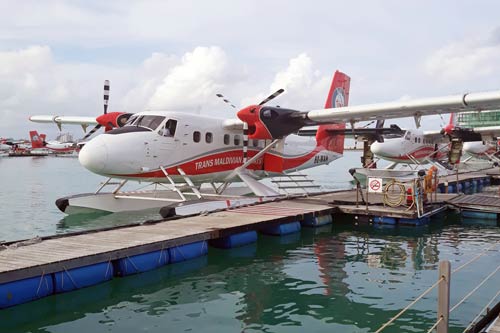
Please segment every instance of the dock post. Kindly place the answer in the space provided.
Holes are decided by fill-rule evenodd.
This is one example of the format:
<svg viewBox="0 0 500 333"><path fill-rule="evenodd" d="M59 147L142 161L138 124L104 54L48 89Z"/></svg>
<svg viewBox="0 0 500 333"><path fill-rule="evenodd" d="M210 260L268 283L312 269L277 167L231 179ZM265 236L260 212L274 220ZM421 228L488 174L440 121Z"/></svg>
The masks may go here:
<svg viewBox="0 0 500 333"><path fill-rule="evenodd" d="M450 294L450 284L451 266L449 260L439 261L439 279L442 279L438 286L438 302L437 319L439 322L436 327L436 333L448 333L449 314Z"/></svg>

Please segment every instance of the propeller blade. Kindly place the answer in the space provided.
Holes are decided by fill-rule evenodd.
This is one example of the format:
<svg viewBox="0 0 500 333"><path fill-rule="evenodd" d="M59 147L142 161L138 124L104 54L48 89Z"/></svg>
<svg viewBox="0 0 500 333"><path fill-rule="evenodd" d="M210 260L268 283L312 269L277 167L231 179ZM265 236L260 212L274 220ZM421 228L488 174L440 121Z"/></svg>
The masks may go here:
<svg viewBox="0 0 500 333"><path fill-rule="evenodd" d="M109 97L110 88L110 84L109 80L105 80L104 83L104 114L107 114L108 105Z"/></svg>
<svg viewBox="0 0 500 333"><path fill-rule="evenodd" d="M236 109L235 105L234 105L227 99L221 94L216 94L216 96L222 99L225 103L229 104L232 108Z"/></svg>
<svg viewBox="0 0 500 333"><path fill-rule="evenodd" d="M89 137L93 134L100 128L103 126L99 124L98 124L82 138L82 141L86 140Z"/></svg>
<svg viewBox="0 0 500 333"><path fill-rule="evenodd" d="M263 105L271 100L275 98L284 92L284 89L280 89L278 90L269 96L257 105Z"/></svg>
<svg viewBox="0 0 500 333"><path fill-rule="evenodd" d="M376 128L383 128L385 121L386 120L380 119L378 120L377 120L376 124Z"/></svg>
<svg viewBox="0 0 500 333"><path fill-rule="evenodd" d="M375 122L376 121L372 121L362 127L360 128L366 128Z"/></svg>

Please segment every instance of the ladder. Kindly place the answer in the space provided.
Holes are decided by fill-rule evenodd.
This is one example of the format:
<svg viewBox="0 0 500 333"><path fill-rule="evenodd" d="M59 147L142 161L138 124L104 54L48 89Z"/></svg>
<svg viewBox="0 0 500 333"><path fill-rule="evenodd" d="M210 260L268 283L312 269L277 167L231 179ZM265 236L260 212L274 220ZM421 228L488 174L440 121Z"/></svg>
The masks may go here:
<svg viewBox="0 0 500 333"><path fill-rule="evenodd" d="M292 174L287 174L271 178L271 182L275 184L280 192L284 194L307 194L315 192L314 190L318 191L322 186L315 184L313 179L308 176L308 175L300 173L294 173Z"/></svg>

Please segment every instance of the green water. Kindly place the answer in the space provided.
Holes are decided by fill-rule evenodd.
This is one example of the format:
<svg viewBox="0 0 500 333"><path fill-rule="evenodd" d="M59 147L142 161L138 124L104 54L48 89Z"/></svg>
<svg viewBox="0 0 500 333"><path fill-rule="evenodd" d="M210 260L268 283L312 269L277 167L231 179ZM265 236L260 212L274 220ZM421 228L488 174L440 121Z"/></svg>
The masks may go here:
<svg viewBox="0 0 500 333"><path fill-rule="evenodd" d="M260 236L257 244L230 250L210 248L208 256L138 275L115 279L107 283L73 292L54 296L1 311L0 320L5 332L282 332L371 332L375 330L436 281L439 260L450 260L454 269L500 240L499 227L459 221L453 214L432 221L434 226L417 227L382 228L339 223L317 229L303 229L301 233L282 237ZM500 246L453 276L451 304L454 304L500 263ZM436 320L436 292L422 300L385 332L425 332ZM460 332L498 289L500 278L498 273L469 300L451 314L451 332Z"/></svg>
<svg viewBox="0 0 500 333"><path fill-rule="evenodd" d="M0 332L275 332L373 332L437 280L439 260L450 259L453 270L500 240L500 230L496 221L480 220L461 220L458 215L449 213L432 219L431 225L420 227L378 227L337 220L333 225L315 229L303 229L300 233L283 237L259 236L257 244L231 250L209 249L209 255L192 261L172 265L150 272L111 281L77 291L48 297L40 300L0 311ZM133 222L146 218L132 214L115 214L97 217L69 218L58 212L52 201L66 194L93 191L100 179L81 169L76 159L49 159L0 160L1 182L0 239L18 239ZM500 264L500 245L453 276L451 304L455 304ZM426 332L436 319L436 292L432 292L384 332ZM497 273L466 302L450 315L451 332L461 332L497 291L500 284L500 273ZM315 172L324 185L334 188L344 180L337 168L346 170L349 164L358 162L358 155L351 155L352 161L346 160Z"/></svg>

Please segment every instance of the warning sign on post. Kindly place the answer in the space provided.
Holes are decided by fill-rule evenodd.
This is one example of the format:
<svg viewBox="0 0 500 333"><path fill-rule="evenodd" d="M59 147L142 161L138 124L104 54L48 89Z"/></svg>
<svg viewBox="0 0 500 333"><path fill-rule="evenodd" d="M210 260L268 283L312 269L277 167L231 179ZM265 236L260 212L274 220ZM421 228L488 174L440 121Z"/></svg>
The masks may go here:
<svg viewBox="0 0 500 333"><path fill-rule="evenodd" d="M368 192L375 193L382 193L382 178L375 178L369 177L368 180Z"/></svg>

